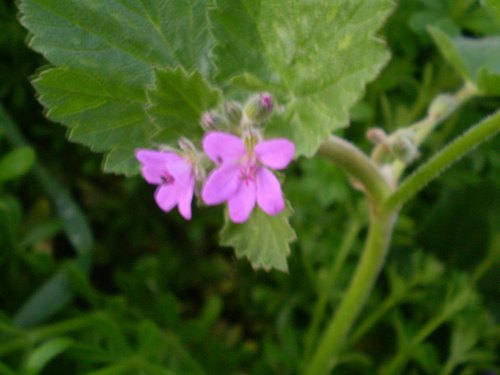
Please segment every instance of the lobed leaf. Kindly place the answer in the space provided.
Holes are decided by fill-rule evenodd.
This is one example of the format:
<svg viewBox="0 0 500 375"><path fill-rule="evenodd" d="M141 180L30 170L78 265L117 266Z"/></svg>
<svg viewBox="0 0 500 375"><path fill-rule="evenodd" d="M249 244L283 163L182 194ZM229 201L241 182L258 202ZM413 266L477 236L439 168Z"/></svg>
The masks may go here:
<svg viewBox="0 0 500 375"><path fill-rule="evenodd" d="M394 6L390 0L372 1L355 1L341 0L336 2L279 0L271 1L237 0L213 0L214 6L209 15L217 43L214 48L219 80L227 81L246 89L265 89L275 94L286 107L280 119L271 122L269 132L290 138L296 145L298 154L312 156L326 136L332 131L348 124L348 110L359 98L367 82L373 79L390 57L382 42L373 36Z"/></svg>
<svg viewBox="0 0 500 375"><path fill-rule="evenodd" d="M262 268L266 270L275 269L287 272L288 268L286 259L290 252L289 243L296 239L295 233L288 221L293 211L289 204L284 211L275 216L269 216L259 209L257 207L248 220L242 224L233 224L226 216L226 223L221 232L221 244L224 246L230 246L235 248L237 258L246 257L251 262L253 267L257 269Z"/></svg>
<svg viewBox="0 0 500 375"><path fill-rule="evenodd" d="M47 109L48 117L69 127L69 139L85 144L95 151L106 152L104 171L130 175L139 170L132 154L135 148L151 144L150 139L156 134L157 128L148 118L144 109L147 105L146 88L153 83L154 69L181 66L188 71L197 69L208 75L213 70L207 57L212 44L206 21L206 0L167 1L155 0L112 0L106 1L84 0L20 0L21 21L31 33L30 46L45 56L56 67L41 72L34 82L42 103Z"/></svg>

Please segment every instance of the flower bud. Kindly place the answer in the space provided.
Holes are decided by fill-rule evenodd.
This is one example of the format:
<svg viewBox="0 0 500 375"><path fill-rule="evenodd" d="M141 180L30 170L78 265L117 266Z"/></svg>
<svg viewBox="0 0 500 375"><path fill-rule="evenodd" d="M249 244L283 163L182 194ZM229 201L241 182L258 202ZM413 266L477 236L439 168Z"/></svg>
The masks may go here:
<svg viewBox="0 0 500 375"><path fill-rule="evenodd" d="M224 104L224 110L225 116L230 126L235 128L239 126L240 125L243 113L242 107L241 107L240 103L233 101L229 101L225 103Z"/></svg>
<svg viewBox="0 0 500 375"><path fill-rule="evenodd" d="M180 137L180 138L178 141L179 148L185 153L188 154L196 154L197 152L197 150L193 143L187 138L185 137Z"/></svg>
<svg viewBox="0 0 500 375"><path fill-rule="evenodd" d="M394 141L391 145L391 149L396 158L406 164L410 163L418 156L418 152L417 148L414 144L410 137L403 135L394 140Z"/></svg>
<svg viewBox="0 0 500 375"><path fill-rule="evenodd" d="M273 107L273 101L271 96L268 92L264 92L254 96L249 99L245 105L244 110L245 115L251 122L256 123L261 123L268 119L272 113Z"/></svg>
<svg viewBox="0 0 500 375"><path fill-rule="evenodd" d="M457 104L455 99L452 95L448 94L441 94L434 99L429 108L428 113L429 116L437 119L441 119L446 117L455 110Z"/></svg>
<svg viewBox="0 0 500 375"><path fill-rule="evenodd" d="M369 128L366 134L366 138L375 145L383 143L387 140L387 136L384 130L380 128Z"/></svg>
<svg viewBox="0 0 500 375"><path fill-rule="evenodd" d="M225 130L229 129L229 125L228 121L226 117L214 111L210 111L203 113L200 123L202 127L205 131L220 130Z"/></svg>

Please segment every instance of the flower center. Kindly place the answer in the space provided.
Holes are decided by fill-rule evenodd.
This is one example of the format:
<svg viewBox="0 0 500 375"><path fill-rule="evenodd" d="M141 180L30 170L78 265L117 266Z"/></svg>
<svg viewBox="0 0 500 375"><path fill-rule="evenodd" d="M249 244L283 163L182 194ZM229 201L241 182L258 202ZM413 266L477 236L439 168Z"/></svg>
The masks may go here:
<svg viewBox="0 0 500 375"><path fill-rule="evenodd" d="M175 181L174 177L166 171L160 176L162 185L170 185L174 183Z"/></svg>
<svg viewBox="0 0 500 375"><path fill-rule="evenodd" d="M240 168L240 178L244 183L248 185L250 183L255 181L255 177L257 166L255 160L250 159L243 162Z"/></svg>

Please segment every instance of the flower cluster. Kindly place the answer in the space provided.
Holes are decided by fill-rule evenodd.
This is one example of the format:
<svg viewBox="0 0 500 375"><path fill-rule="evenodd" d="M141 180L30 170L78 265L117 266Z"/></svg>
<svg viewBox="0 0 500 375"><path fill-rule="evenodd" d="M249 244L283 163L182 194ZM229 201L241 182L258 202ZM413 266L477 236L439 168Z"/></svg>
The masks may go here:
<svg viewBox="0 0 500 375"><path fill-rule="evenodd" d="M263 140L257 125L268 118L272 110L272 100L270 94L262 93L250 99L242 110L238 103L228 102L225 106L225 116L212 111L204 114L201 119L202 127L208 131L202 139L203 154L199 153L191 143L184 140L182 147L183 151L137 149L136 157L141 164L141 172L146 181L157 186L155 197L156 202L161 209L167 212L177 206L180 213L188 221L191 217L191 205L197 181L202 183L201 196L204 203L210 206L227 202L230 219L236 223L243 223L248 219L256 204L267 214L276 215L284 209L285 205L280 183L272 170L282 170L288 166L295 154L295 145L290 141L282 138ZM206 179L203 166L205 154L215 166Z"/></svg>

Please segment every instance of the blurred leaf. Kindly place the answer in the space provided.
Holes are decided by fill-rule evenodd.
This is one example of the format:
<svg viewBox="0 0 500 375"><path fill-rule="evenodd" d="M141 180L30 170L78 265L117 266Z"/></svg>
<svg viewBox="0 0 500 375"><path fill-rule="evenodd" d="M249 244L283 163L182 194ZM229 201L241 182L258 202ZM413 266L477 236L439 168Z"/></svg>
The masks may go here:
<svg viewBox="0 0 500 375"><path fill-rule="evenodd" d="M5 375L20 375L16 372L15 372L2 363L2 361L0 361L0 374Z"/></svg>
<svg viewBox="0 0 500 375"><path fill-rule="evenodd" d="M495 18L499 25L500 25L500 2L497 0L482 0L481 3L492 15Z"/></svg>
<svg viewBox="0 0 500 375"><path fill-rule="evenodd" d="M18 234L22 216L21 208L19 202L13 196L3 195L0 198L0 240L1 248L4 252L13 251L18 245ZM2 257L0 257L0 264L5 256L5 252Z"/></svg>
<svg viewBox="0 0 500 375"><path fill-rule="evenodd" d="M52 219L42 222L38 224L27 233L24 237L21 242L21 246L25 247L29 247L34 245L39 242L53 237L62 230L62 221L58 218L56 219Z"/></svg>
<svg viewBox="0 0 500 375"><path fill-rule="evenodd" d="M133 359L124 359L116 363L106 367L93 371L85 372L84 375L125 375L138 373L138 374L142 375L142 373L137 371L137 362Z"/></svg>
<svg viewBox="0 0 500 375"><path fill-rule="evenodd" d="M21 20L31 33L30 46L42 54L56 67L42 72L33 82L40 95L40 101L48 108L47 116L70 127L69 139L87 145L95 151L106 152L104 171L131 175L138 170L133 154L135 148L148 146L157 129L150 122L144 111L147 101L144 89L153 82L153 67L171 67L180 65L190 72L196 68L208 75L210 68L207 57L211 44L206 21L205 0L173 1L167 3L157 0L138 2L134 0L114 0L103 2L73 0L62 2L55 0L22 0L19 5L22 16Z"/></svg>
<svg viewBox="0 0 500 375"><path fill-rule="evenodd" d="M214 8L209 13L217 43L214 50L218 69L218 78L223 81L234 79L233 84L252 90L268 90L285 106L281 118L274 116L268 127L269 132L291 139L296 145L298 154L310 156L315 153L319 145L331 131L348 125L348 111L360 97L367 82L375 77L388 60L389 56L383 43L374 36L392 9L393 2L386 0L368 2L359 0L352 1L340 0L333 3L316 0L296 2L288 0L265 1L257 0L216 0Z"/></svg>
<svg viewBox="0 0 500 375"><path fill-rule="evenodd" d="M71 196L57 180L43 166L36 164L34 168L34 173L39 182L50 197L56 207L58 214L61 218L66 236L78 254L84 257L88 257L92 249L94 242L91 230L87 220L79 207ZM27 146L27 142L19 131L18 126L5 111L0 105L0 127L4 129L6 136L12 144L18 147L22 147Z"/></svg>
<svg viewBox="0 0 500 375"><path fill-rule="evenodd" d="M111 353L103 348L96 346L94 342L92 342L89 344L77 342L74 342L71 346L67 351L68 355L80 363L111 363L117 360L118 356L115 354Z"/></svg>
<svg viewBox="0 0 500 375"><path fill-rule="evenodd" d="M145 356L147 358L155 361L160 363L165 356L166 346L162 337L162 334L156 325L151 322L147 321L143 321L137 326L138 332L138 344L137 348L138 352Z"/></svg>
<svg viewBox="0 0 500 375"><path fill-rule="evenodd" d="M99 315L94 318L93 322L93 326L96 331L106 339L108 346L108 351L120 357L127 357L133 352L129 345L122 329L121 322L117 320L112 317L105 315Z"/></svg>
<svg viewBox="0 0 500 375"><path fill-rule="evenodd" d="M61 269L35 291L14 316L14 321L16 326L25 328L35 326L44 321L57 312L69 302L73 296L73 292L67 279L64 270Z"/></svg>
<svg viewBox="0 0 500 375"><path fill-rule="evenodd" d="M22 148L17 148L11 151L0 159L0 183L6 181L18 178L22 176L28 172L32 167L35 161L35 154L32 148L28 147L20 147Z"/></svg>
<svg viewBox="0 0 500 375"><path fill-rule="evenodd" d="M100 297L94 289L91 284L84 271L73 262L69 262L63 268L67 279L73 292L86 300L89 304L95 308L101 307Z"/></svg>
<svg viewBox="0 0 500 375"><path fill-rule="evenodd" d="M436 374L440 368L439 357L438 353L436 349L432 344L426 343L421 343L412 349L411 354L412 358L416 361L425 372L427 374Z"/></svg>
<svg viewBox="0 0 500 375"><path fill-rule="evenodd" d="M257 269L262 268L266 270L275 269L287 272L288 268L286 259L290 252L289 243L296 239L296 235L289 223L288 220L292 213L292 208L288 205L282 212L275 216L269 216L259 209L255 209L248 220L242 224L235 224L231 222L227 216L225 225L221 232L221 244L224 246L230 246L234 247L237 257L247 257L252 264L253 267Z"/></svg>
<svg viewBox="0 0 500 375"><path fill-rule="evenodd" d="M223 307L223 303L220 297L213 295L209 296L203 307L200 316L193 322L196 329L196 334L200 339L209 333L209 329L216 323L216 321L220 316Z"/></svg>
<svg viewBox="0 0 500 375"><path fill-rule="evenodd" d="M155 86L147 92L151 104L147 110L148 114L153 118L158 127L160 133L155 139L175 145L179 138L183 136L194 139L201 139L203 132L200 122L203 112L216 106L221 100L221 93L217 90L211 87L198 71L188 74L181 68L177 68L173 70L155 70Z"/></svg>
<svg viewBox="0 0 500 375"><path fill-rule="evenodd" d="M25 366L25 370L27 374L38 374L52 359L56 357L67 349L72 345L72 340L68 338L64 337L59 337L57 338L53 338L43 343L34 350L30 354L26 360Z"/></svg>
<svg viewBox="0 0 500 375"><path fill-rule="evenodd" d="M455 37L451 37L440 30L430 27L429 31L442 54L464 79L472 82L481 90L486 94L495 95L500 95L500 36L495 37L472 38L459 36Z"/></svg>

